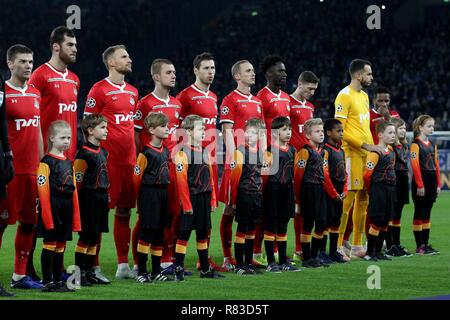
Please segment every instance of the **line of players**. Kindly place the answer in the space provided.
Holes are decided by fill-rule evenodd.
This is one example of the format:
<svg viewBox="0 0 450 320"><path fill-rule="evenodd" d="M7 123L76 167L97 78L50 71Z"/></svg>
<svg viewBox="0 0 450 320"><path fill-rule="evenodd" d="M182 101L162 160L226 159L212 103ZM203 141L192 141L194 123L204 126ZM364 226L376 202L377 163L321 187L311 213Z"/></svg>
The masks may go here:
<svg viewBox="0 0 450 320"><path fill-rule="evenodd" d="M211 149L214 164L217 137L216 124L218 114L217 97L210 89L215 73L214 57L207 53L200 54L194 60L195 83L184 90L175 98L169 95L175 85L176 73L173 63L166 59L157 59L152 62L150 72L155 85L154 91L139 100L137 89L125 82L124 78L132 69L132 61L124 45L108 47L103 54L103 61L108 71L108 77L96 83L89 92L85 107L85 114L101 113L108 122L108 138L101 144L109 153L107 169L110 178L109 207L116 208L114 219L114 237L118 261L116 279L135 278L137 269L131 270L128 263L130 238L132 234L134 265L138 265L138 240L141 229L141 222L136 223L132 233L129 225L130 213L136 202L136 193L132 186L137 154L151 139L144 127L144 121L149 112L161 112L167 115L170 138L163 142L171 153L177 143L176 130L187 116L195 114L203 118L207 136L202 146ZM57 27L52 33L50 40L52 55L51 59L31 74L33 59L32 51L22 46L14 46L8 52L8 65L12 74L10 80L6 82L6 105L20 104L21 108L7 108L9 132L15 156L16 177L8 187L9 190L24 190L28 192L11 192L2 214L2 235L6 225L20 221L16 238L16 257L11 287L35 287L39 280L33 267L32 258L36 234L34 229L37 219L35 203L29 199L36 199L36 173L37 165L47 149L47 139L42 139L42 133L46 134L51 123L56 120L63 120L69 123L72 133L72 141L76 141L77 115L77 97L80 85L79 78L66 67L75 62L77 50L75 34L64 27ZM267 128L271 128L274 119L281 116L290 117L292 132L290 144L299 150L308 142L303 129L305 122L313 117L314 107L308 100L312 97L320 81L311 71L305 71L299 76L297 89L290 95L280 90L286 83L286 70L282 59L276 56L269 56L261 64L268 83L255 97L250 91L255 82L255 72L252 64L244 59L234 64L231 71L233 79L237 82L237 88L223 99L220 109L222 129L228 156L220 189L218 185L218 174L217 165L213 165L214 188L219 191L219 200L226 204L220 227L220 231L225 262L220 267L209 260L210 265L217 271L234 270L236 263L231 254L232 240L232 224L235 211L232 204L230 187L232 155L242 142L247 121L253 118L260 118ZM167 274L175 271L172 265L179 221L179 201L169 201L170 222L165 230L161 262ZM256 227L252 264L257 265L261 257L262 241L266 238L263 222ZM91 280L96 283L109 283L108 279L101 273L98 259L101 242L100 235L95 243L95 261ZM302 217L296 214L294 218L296 256L300 256L302 239ZM259 144L264 151L270 145L272 135L268 133L267 138L261 136ZM178 199L176 184L169 184L168 194L170 199ZM76 144L72 143L66 154L70 160L75 160ZM172 179L176 174L175 165L169 161L169 171ZM274 242L274 252L278 251L275 244L283 242L284 236ZM377 95L375 103L383 98ZM211 229L207 236L208 246Z"/></svg>

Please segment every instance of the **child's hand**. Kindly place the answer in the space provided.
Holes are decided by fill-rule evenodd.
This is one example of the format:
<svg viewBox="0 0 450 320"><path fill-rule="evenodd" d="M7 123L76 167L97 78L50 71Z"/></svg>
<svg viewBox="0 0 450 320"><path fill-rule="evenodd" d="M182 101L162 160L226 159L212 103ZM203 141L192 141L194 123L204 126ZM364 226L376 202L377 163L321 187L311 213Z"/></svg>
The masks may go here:
<svg viewBox="0 0 450 320"><path fill-rule="evenodd" d="M337 195L333 200L337 202L342 202L342 199L340 195Z"/></svg>
<svg viewBox="0 0 450 320"><path fill-rule="evenodd" d="M183 214L186 215L193 215L193 211L191 210L188 211L184 210L183 209Z"/></svg>
<svg viewBox="0 0 450 320"><path fill-rule="evenodd" d="M439 186L437 189L437 195L439 195L441 190Z"/></svg>
<svg viewBox="0 0 450 320"><path fill-rule="evenodd" d="M236 210L236 204L233 204L232 207L233 210Z"/></svg>
<svg viewBox="0 0 450 320"><path fill-rule="evenodd" d="M300 208L299 204L296 204L295 207L295 214L300 214Z"/></svg>
<svg viewBox="0 0 450 320"><path fill-rule="evenodd" d="M211 207L211 212L214 212L217 208L218 207L212 206Z"/></svg>
<svg viewBox="0 0 450 320"><path fill-rule="evenodd" d="M425 195L425 189L423 188L418 188L417 191L417 196L422 197Z"/></svg>
<svg viewBox="0 0 450 320"><path fill-rule="evenodd" d="M341 200L344 200L346 198L347 194L343 192L340 196Z"/></svg>

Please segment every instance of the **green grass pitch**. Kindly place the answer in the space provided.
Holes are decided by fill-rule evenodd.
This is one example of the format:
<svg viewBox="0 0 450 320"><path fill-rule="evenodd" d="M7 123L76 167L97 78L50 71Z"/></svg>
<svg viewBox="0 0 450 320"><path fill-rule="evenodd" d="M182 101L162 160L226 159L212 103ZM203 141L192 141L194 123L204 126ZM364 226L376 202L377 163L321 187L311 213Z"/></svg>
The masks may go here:
<svg viewBox="0 0 450 320"><path fill-rule="evenodd" d="M364 261L356 261L343 265L333 265L329 268L311 269L302 269L301 273L263 274L258 276L242 277L226 272L226 278L217 280L201 279L194 269L197 258L195 248L195 236L191 235L185 267L195 272L182 283L137 284L132 280L115 280L116 257L112 233L112 212L110 216L110 233L104 235L100 259L103 272L112 280L112 285L83 288L74 293L42 293L38 290L10 290L18 295L14 299L84 299L88 300L141 299L252 299L264 300L281 299L310 299L314 300L323 299L410 299L450 294L450 193L443 193L438 199L433 209L430 242L434 247L440 250L441 254L434 256L415 256L408 258L397 258L392 261L377 263L381 272L381 290L371 290L367 288L367 280L370 275L366 270L371 263ZM0 254L0 280L5 286L9 285L13 269L15 227L8 227L5 233ZM413 207L410 203L404 210L402 222L402 243L410 252L414 251L415 245L411 229L413 212ZM213 228L210 253L216 262L222 262L222 253L219 234L220 208L213 216ZM74 234L75 241L68 243L65 259L66 266L74 263L74 249L78 236ZM39 239L35 256L35 265L40 275L40 259L41 243ZM293 251L293 226L291 221L289 230L288 249L290 255ZM133 213L133 224L136 217ZM130 266L132 261L130 252Z"/></svg>

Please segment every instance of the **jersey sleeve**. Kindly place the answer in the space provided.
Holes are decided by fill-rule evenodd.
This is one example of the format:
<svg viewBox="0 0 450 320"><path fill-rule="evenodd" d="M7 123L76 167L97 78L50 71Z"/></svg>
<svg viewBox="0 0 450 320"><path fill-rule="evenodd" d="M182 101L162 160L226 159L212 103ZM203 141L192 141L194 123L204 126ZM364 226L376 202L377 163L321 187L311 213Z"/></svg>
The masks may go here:
<svg viewBox="0 0 450 320"><path fill-rule="evenodd" d="M295 163L294 172L294 185L296 200L296 204L300 204L300 196L301 186L303 179L308 159L309 159L309 154L307 149L302 148L296 155L295 158L294 165Z"/></svg>
<svg viewBox="0 0 450 320"><path fill-rule="evenodd" d="M42 221L45 229L48 230L53 229L54 227L52 216L50 197L50 186L49 184L50 170L49 166L45 163L41 162L39 165L37 173L37 182L39 201L40 204Z"/></svg>
<svg viewBox="0 0 450 320"><path fill-rule="evenodd" d="M88 166L87 163L84 159L78 158L74 160L74 171L76 180L76 186L77 190L80 190L83 184L84 176Z"/></svg>
<svg viewBox="0 0 450 320"><path fill-rule="evenodd" d="M181 103L181 107L179 119L182 120L188 115L190 114L191 105L190 102L189 97L186 91L181 91L176 97L179 101Z"/></svg>
<svg viewBox="0 0 450 320"><path fill-rule="evenodd" d="M40 69L33 72L28 82L28 84L32 85L33 86L40 92L41 96L44 94L47 82Z"/></svg>
<svg viewBox="0 0 450 320"><path fill-rule="evenodd" d="M367 155L366 163L364 168L363 179L367 190L370 190L371 183L371 179L375 168L379 160L379 156L378 154L374 152L370 152L368 156Z"/></svg>
<svg viewBox="0 0 450 320"><path fill-rule="evenodd" d="M227 123L234 124L235 122L235 102L229 97L231 96L228 96L223 99L220 109L221 111L221 118L220 123Z"/></svg>
<svg viewBox="0 0 450 320"><path fill-rule="evenodd" d="M133 183L134 189L137 193L140 190L143 174L148 164L147 157L142 153L140 153L137 158L133 176Z"/></svg>
<svg viewBox="0 0 450 320"><path fill-rule="evenodd" d="M79 204L78 193L76 188L73 193L73 206L72 225L72 230L73 232L77 232L82 231L81 225L81 221ZM73 172L73 178L75 182L75 169Z"/></svg>
<svg viewBox="0 0 450 320"><path fill-rule="evenodd" d="M187 156L184 151L178 151L175 157L176 175L176 183L183 211L192 211L193 209L192 204L190 200L190 195L188 183L188 165Z"/></svg>
<svg viewBox="0 0 450 320"><path fill-rule="evenodd" d="M416 143L412 143L411 146L410 150L411 166L413 173L413 180L414 178L416 184L419 189L424 187L420 165L419 154L420 150L418 144Z"/></svg>
<svg viewBox="0 0 450 320"><path fill-rule="evenodd" d="M438 152L436 144L434 148L435 154L435 163L437 179L437 184L438 188L441 188L441 184L440 169L439 165Z"/></svg>
<svg viewBox="0 0 450 320"><path fill-rule="evenodd" d="M230 166L231 170L231 205L235 205L237 201L237 197L238 189L242 172L244 157L241 151L239 150L235 150L233 156L233 161Z"/></svg>
<svg viewBox="0 0 450 320"><path fill-rule="evenodd" d="M339 120L343 124L344 132L343 140L349 144L357 148L361 148L362 142L355 137L351 131L345 130L346 124L349 114L351 102L350 96L344 93L339 93L335 101L335 118Z"/></svg>
<svg viewBox="0 0 450 320"><path fill-rule="evenodd" d="M329 154L327 150L324 150L324 162L323 166L324 178L324 188L327 193L331 199L334 199L339 196L338 192L336 190L333 184L329 173L329 169L328 162Z"/></svg>
<svg viewBox="0 0 450 320"><path fill-rule="evenodd" d="M134 122L134 128L138 130L139 131L143 130L144 126L144 121L150 110L146 102L143 99L139 100L139 101L137 105L136 116Z"/></svg>
<svg viewBox="0 0 450 320"><path fill-rule="evenodd" d="M105 97L104 94L99 85L94 85L89 92L86 99L86 103L84 113L86 115L94 113L100 113L103 109L105 101Z"/></svg>

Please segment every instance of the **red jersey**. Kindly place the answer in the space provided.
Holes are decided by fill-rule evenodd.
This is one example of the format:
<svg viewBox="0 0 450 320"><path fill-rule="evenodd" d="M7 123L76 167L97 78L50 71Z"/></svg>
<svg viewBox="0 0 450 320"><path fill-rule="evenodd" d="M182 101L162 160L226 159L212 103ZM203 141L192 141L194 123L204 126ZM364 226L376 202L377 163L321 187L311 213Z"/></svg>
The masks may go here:
<svg viewBox="0 0 450 320"><path fill-rule="evenodd" d="M102 114L108 121L108 135L106 140L100 143L106 149L109 154L108 159L108 163L116 165L130 166L134 166L136 162L136 149L134 139L134 116L138 99L138 90L131 85L125 82L121 85L113 83L107 78L95 83L88 94L85 109L85 114L98 113Z"/></svg>
<svg viewBox="0 0 450 320"><path fill-rule="evenodd" d="M376 133L376 127L380 122L384 122L385 120L383 116L373 109L371 109L370 112L370 128L372 135L375 146L379 143L378 136ZM391 110L389 112L392 118L400 118L400 116L397 111Z"/></svg>
<svg viewBox="0 0 450 320"><path fill-rule="evenodd" d="M271 131L270 131L273 120L277 117L281 116L290 117L290 98L288 94L284 91L280 90L278 94L274 93L270 88L266 86L258 92L257 97L262 101L264 118L268 134L267 135L267 145L270 146L271 144Z"/></svg>
<svg viewBox="0 0 450 320"><path fill-rule="evenodd" d="M181 105L180 120L183 120L186 116L194 114L202 117L205 126L206 134L203 146L206 147L211 143L215 143L217 136L216 123L218 115L217 102L217 98L216 94L209 90L206 92L201 90L193 84L186 88L177 95L177 99L180 101Z"/></svg>
<svg viewBox="0 0 450 320"><path fill-rule="evenodd" d="M221 109L221 118L220 123L229 123L233 124L233 129L235 130L240 129L244 130L245 128L246 121L252 118L259 118L264 120L264 117L262 109L262 103L260 99L256 97L251 94L247 95L242 93L236 89L223 99L220 109Z"/></svg>
<svg viewBox="0 0 450 320"><path fill-rule="evenodd" d="M80 84L79 78L76 74L69 70L60 71L56 69L47 62L35 70L32 74L29 83L39 90L41 97L41 127L44 144L44 150L47 150L47 135L51 122L58 120L63 120L69 123L72 133L71 144L67 152L69 159L73 161L75 157L77 145L77 100Z"/></svg>
<svg viewBox="0 0 450 320"><path fill-rule="evenodd" d="M180 124L180 117L181 105L177 98L171 96L166 100L161 99L152 92L140 100L138 104L135 121L135 129L141 130L139 134L141 145L143 147L150 143L151 138L144 128L144 121L147 115L151 112L160 112L165 114L169 119L169 137L163 141L164 146L168 148L170 153L177 143L176 130Z"/></svg>
<svg viewBox="0 0 450 320"><path fill-rule="evenodd" d="M314 105L310 102L306 100L303 102L297 99L292 95L290 95L290 99L291 103L290 108L290 118L292 125L292 136L290 142L290 144L294 146L296 150L300 150L308 141L304 132L303 127L306 121L313 118L313 116L315 109Z"/></svg>
<svg viewBox="0 0 450 320"><path fill-rule="evenodd" d="M9 138L14 157L13 162L15 174L36 175L40 160L39 158L38 139L39 135L40 109L41 98L38 90L32 86L26 86L23 88L19 88L6 81L5 85L6 113Z"/></svg>

